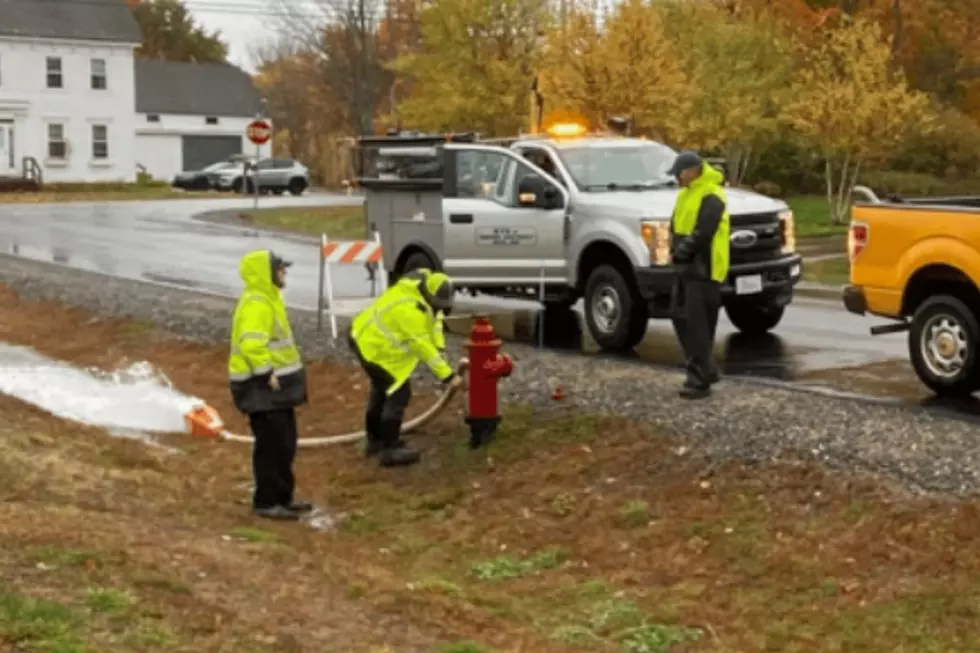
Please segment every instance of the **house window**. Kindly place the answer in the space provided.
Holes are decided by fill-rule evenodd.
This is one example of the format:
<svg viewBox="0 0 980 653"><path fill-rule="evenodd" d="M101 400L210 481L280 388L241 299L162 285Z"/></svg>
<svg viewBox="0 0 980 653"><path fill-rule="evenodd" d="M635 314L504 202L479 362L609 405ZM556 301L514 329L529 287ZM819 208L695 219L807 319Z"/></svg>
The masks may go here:
<svg viewBox="0 0 980 653"><path fill-rule="evenodd" d="M214 125L218 124L218 118L216 117L206 117L206 124L210 125Z"/></svg>
<svg viewBox="0 0 980 653"><path fill-rule="evenodd" d="M147 122L154 123L159 123L160 121L160 116L157 114L148 114L146 117Z"/></svg>
<svg viewBox="0 0 980 653"><path fill-rule="evenodd" d="M107 159L109 155L107 125L92 125L92 158L95 160L103 160Z"/></svg>
<svg viewBox="0 0 980 653"><path fill-rule="evenodd" d="M107 82L106 61L103 59L91 59L91 88L94 90L107 90Z"/></svg>
<svg viewBox="0 0 980 653"><path fill-rule="evenodd" d="M60 57L47 57L46 62L46 73L47 88L54 89L58 89L63 88L62 61Z"/></svg>
<svg viewBox="0 0 980 653"><path fill-rule="evenodd" d="M48 159L65 159L67 154L67 144L65 140L65 129L63 124L53 123L55 124L48 124Z"/></svg>

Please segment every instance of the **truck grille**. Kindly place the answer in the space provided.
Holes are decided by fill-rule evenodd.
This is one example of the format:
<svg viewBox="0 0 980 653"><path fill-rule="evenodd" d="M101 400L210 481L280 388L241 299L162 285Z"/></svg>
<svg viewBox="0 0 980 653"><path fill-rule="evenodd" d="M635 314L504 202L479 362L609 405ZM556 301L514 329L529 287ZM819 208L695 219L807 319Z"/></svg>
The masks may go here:
<svg viewBox="0 0 980 653"><path fill-rule="evenodd" d="M743 214L730 216L730 229L732 238L730 259L732 264L757 262L779 257L781 253L782 244L782 237L778 211L763 213ZM749 236L744 232L751 232L755 237Z"/></svg>

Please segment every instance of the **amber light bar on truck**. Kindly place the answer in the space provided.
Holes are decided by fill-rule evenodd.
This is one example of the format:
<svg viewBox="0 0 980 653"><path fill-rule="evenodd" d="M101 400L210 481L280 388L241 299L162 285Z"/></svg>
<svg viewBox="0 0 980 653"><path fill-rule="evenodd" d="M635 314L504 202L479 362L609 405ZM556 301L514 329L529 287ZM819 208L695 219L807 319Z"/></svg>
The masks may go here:
<svg viewBox="0 0 980 653"><path fill-rule="evenodd" d="M641 235L644 242L649 249L650 263L652 265L665 266L670 264L670 231L669 224L665 221L643 221L641 224Z"/></svg>
<svg viewBox="0 0 980 653"><path fill-rule="evenodd" d="M794 253L796 249L795 224L795 218L792 210L787 210L779 213L779 218L782 244L781 253L786 254Z"/></svg>

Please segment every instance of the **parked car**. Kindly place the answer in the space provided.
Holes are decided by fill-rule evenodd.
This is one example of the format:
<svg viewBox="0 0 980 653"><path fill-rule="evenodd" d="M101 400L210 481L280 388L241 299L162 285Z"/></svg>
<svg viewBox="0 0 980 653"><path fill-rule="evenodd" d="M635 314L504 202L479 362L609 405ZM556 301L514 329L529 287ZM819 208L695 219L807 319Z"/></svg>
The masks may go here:
<svg viewBox="0 0 980 653"><path fill-rule="evenodd" d="M237 163L235 167L222 170L218 173L217 186L218 190L229 190L239 193L254 193L256 183L261 194L271 193L277 195L287 191L293 195L301 195L309 186L309 172L307 167L292 159L267 158L260 160L245 172L242 165Z"/></svg>
<svg viewBox="0 0 980 653"><path fill-rule="evenodd" d="M177 174L172 182L172 187L187 190L209 190L215 187L221 171L232 168L242 169L244 165L240 162L235 162L230 160L226 160L212 164L200 170L190 171L184 171Z"/></svg>

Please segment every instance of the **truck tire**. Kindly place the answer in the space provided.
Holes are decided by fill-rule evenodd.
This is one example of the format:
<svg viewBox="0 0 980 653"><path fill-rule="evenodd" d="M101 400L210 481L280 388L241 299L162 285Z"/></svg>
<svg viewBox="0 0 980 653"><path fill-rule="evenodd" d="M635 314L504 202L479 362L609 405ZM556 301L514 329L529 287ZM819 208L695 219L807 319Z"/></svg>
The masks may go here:
<svg viewBox="0 0 980 653"><path fill-rule="evenodd" d="M756 303L740 301L725 303L725 310L729 319L740 332L752 336L759 336L768 333L780 323L785 311L785 307L780 305L761 303Z"/></svg>
<svg viewBox="0 0 980 653"><path fill-rule="evenodd" d="M610 265L600 265L591 272L586 283L584 297L584 309L586 320L591 336L602 349L623 352L632 350L644 337L649 319L645 304L628 282L620 270Z"/></svg>
<svg viewBox="0 0 980 653"><path fill-rule="evenodd" d="M977 365L977 349L980 344L980 327L975 313L962 300L950 295L936 295L923 302L914 313L908 339L910 358L918 378L937 395L945 397L967 397L980 388L980 369Z"/></svg>
<svg viewBox="0 0 980 653"><path fill-rule="evenodd" d="M417 269L424 268L432 270L436 269L435 264L427 254L421 251L415 251L408 256L399 273L401 275Z"/></svg>

